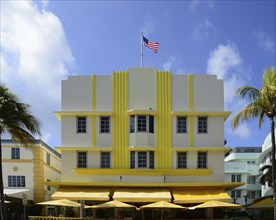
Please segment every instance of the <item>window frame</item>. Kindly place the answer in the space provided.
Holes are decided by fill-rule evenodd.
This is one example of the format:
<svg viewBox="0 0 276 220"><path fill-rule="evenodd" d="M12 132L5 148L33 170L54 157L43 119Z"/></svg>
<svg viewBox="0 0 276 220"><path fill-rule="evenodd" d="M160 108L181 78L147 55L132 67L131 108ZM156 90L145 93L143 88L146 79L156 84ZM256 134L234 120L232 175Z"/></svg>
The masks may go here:
<svg viewBox="0 0 276 220"><path fill-rule="evenodd" d="M15 147L11 148L11 159L15 160L19 160L20 158L20 148L18 147Z"/></svg>
<svg viewBox="0 0 276 220"><path fill-rule="evenodd" d="M144 151L138 150L140 151L130 151L130 169L154 169L155 167L155 152L153 151Z"/></svg>
<svg viewBox="0 0 276 220"><path fill-rule="evenodd" d="M177 169L187 169L187 152L177 152ZM181 154L185 157L183 158L180 157Z"/></svg>
<svg viewBox="0 0 276 220"><path fill-rule="evenodd" d="M102 151L101 153L100 151L100 168L104 169L108 169L111 168L111 152Z"/></svg>
<svg viewBox="0 0 276 220"><path fill-rule="evenodd" d="M85 151L77 151L77 168L87 168L87 161L88 163L87 156L87 152ZM84 155L81 155L82 154Z"/></svg>
<svg viewBox="0 0 276 220"><path fill-rule="evenodd" d="M46 161L49 166L51 163L51 157L50 153L47 152L46 155Z"/></svg>
<svg viewBox="0 0 276 220"><path fill-rule="evenodd" d="M26 187L26 177L22 175L8 175L8 187L14 187L18 188L22 187Z"/></svg>
<svg viewBox="0 0 276 220"><path fill-rule="evenodd" d="M187 133L187 116L177 116L176 119L176 133L181 134L183 134ZM183 123L183 120L181 123L181 119L185 119ZM184 127L181 127L182 126Z"/></svg>
<svg viewBox="0 0 276 220"><path fill-rule="evenodd" d="M198 128L197 130L198 134L207 134L208 132L208 117L206 116L198 116L197 120L198 120L197 126ZM202 121L203 120L205 121Z"/></svg>
<svg viewBox="0 0 276 220"><path fill-rule="evenodd" d="M206 152L197 152L197 168L200 169L207 169L208 167L208 153Z"/></svg>
<svg viewBox="0 0 276 220"><path fill-rule="evenodd" d="M76 133L79 134L87 133L87 117L85 116L76 116Z"/></svg>
<svg viewBox="0 0 276 220"><path fill-rule="evenodd" d="M99 133L103 134L106 133L110 133L111 123L110 116L100 116L99 125ZM104 119L109 119L105 121Z"/></svg>
<svg viewBox="0 0 276 220"><path fill-rule="evenodd" d="M152 115L147 115L141 114L143 115L136 114L138 115L130 115L129 122L129 133L150 133L154 134L154 116Z"/></svg>

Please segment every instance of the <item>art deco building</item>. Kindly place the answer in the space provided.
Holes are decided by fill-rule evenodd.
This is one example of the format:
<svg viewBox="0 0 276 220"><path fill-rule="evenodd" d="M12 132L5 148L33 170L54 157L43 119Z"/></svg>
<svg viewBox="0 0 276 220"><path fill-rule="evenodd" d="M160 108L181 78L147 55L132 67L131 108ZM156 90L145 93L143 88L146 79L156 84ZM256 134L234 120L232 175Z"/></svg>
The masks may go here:
<svg viewBox="0 0 276 220"><path fill-rule="evenodd" d="M224 110L224 93L223 82L214 75L173 74L168 71L161 71L151 68L130 68L126 71L116 71L109 75L69 76L67 80L62 81L62 92L61 111L54 112L61 122L61 146L57 148L62 155L62 172L61 181L49 184L59 189L53 194L52 199L62 199L83 200L87 202L104 201L111 199L134 203L144 203L162 200L170 201L181 204L191 204L203 202L211 199L231 201L226 191L241 185L241 183L224 182L224 155L230 149L224 146L224 122L231 113Z"/></svg>

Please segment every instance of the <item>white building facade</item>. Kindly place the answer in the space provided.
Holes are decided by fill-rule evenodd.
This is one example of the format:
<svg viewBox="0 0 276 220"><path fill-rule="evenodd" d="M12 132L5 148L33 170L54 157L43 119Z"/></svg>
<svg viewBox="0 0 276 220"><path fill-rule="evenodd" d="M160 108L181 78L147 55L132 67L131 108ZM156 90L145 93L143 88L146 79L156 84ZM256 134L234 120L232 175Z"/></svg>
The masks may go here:
<svg viewBox="0 0 276 220"><path fill-rule="evenodd" d="M59 153L40 140L37 140L36 143L24 147L23 145L17 144L10 140L2 140L2 161L3 173L4 193L9 201L9 197L21 199L23 197L30 202L30 201L34 203L51 200L51 196L55 190L55 188L45 185L45 182L53 182L60 181L61 175L61 158Z"/></svg>
<svg viewBox="0 0 276 220"><path fill-rule="evenodd" d="M271 165L271 155L272 148L271 133L269 133L263 143L262 148L262 152L258 159L258 162L260 165L259 169L260 168L266 165ZM273 192L272 193L272 188L270 187L266 184L267 185L262 185L262 197L271 196L272 196ZM267 172L267 170L263 171L266 172ZM275 132L276 134L276 130L275 128Z"/></svg>
<svg viewBox="0 0 276 220"><path fill-rule="evenodd" d="M242 184L224 181L224 155L230 149L224 146L224 122L231 113L224 110L223 80L219 80L215 75L173 74L168 71L159 71L153 68L129 68L128 71L114 72L110 75L69 76L67 80L62 81L62 92L61 111L54 112L61 122L61 146L57 148L62 155L62 172L61 181L51 184L59 189L53 194L52 198L57 199L65 198L88 201L106 201L112 198L125 202L143 203L163 200L172 201L179 204L198 203L213 199L227 201L231 200L226 191Z"/></svg>
<svg viewBox="0 0 276 220"><path fill-rule="evenodd" d="M236 147L230 151L228 155L225 159L225 182L244 182L245 184L229 191L228 192L234 202L244 206L252 203L256 199L261 198L261 186L258 181L259 171L259 164L256 162L261 154L261 147Z"/></svg>

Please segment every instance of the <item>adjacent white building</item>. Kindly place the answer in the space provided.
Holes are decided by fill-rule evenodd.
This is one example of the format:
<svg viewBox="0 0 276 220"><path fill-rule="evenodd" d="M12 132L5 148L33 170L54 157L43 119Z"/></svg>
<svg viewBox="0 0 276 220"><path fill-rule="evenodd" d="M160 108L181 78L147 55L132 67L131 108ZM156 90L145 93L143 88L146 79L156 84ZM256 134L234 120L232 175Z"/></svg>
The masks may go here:
<svg viewBox="0 0 276 220"><path fill-rule="evenodd" d="M35 144L31 144L25 147L23 145L17 144L10 140L2 140L2 159L3 175L4 193L9 201L8 197L21 199L23 198L34 203L51 200L51 196L56 189L45 185L45 182L53 182L60 181L61 175L61 157L59 153L40 140L37 140Z"/></svg>
<svg viewBox="0 0 276 220"><path fill-rule="evenodd" d="M259 164L256 162L261 154L262 148L260 147L236 147L229 152L224 161L225 169L225 182L243 182L246 184L231 190L227 192L231 197L233 202L243 205L243 206L252 203L256 199L261 198L261 186L258 181L259 171Z"/></svg>
<svg viewBox="0 0 276 220"><path fill-rule="evenodd" d="M258 159L258 162L260 165L259 169L260 168L266 165L270 165L271 163L271 156L272 146L271 137L271 133L269 133L263 143L262 148L262 152ZM269 196L270 196L274 193L272 193L272 188L270 187L266 184L267 185L262 185L262 197ZM276 134L276 130L275 128L275 132ZM267 172L267 171L268 170L264 171Z"/></svg>

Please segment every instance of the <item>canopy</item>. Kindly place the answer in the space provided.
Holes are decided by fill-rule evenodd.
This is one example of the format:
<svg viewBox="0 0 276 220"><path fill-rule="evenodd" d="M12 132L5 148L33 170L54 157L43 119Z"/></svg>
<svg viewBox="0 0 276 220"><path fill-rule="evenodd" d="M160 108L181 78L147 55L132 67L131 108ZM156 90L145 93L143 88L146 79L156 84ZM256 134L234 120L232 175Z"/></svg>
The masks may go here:
<svg viewBox="0 0 276 220"><path fill-rule="evenodd" d="M188 208L188 209L193 210L199 208L213 208L222 207L234 209L238 208L237 209L241 208L241 206L236 204L228 203L219 201L211 200L212 201L208 201L199 205L193 206Z"/></svg>
<svg viewBox="0 0 276 220"><path fill-rule="evenodd" d="M43 202L37 203L39 205L47 205L62 206L78 207L82 206L79 203L75 202L65 199L60 199L62 200L55 200Z"/></svg>
<svg viewBox="0 0 276 220"><path fill-rule="evenodd" d="M187 209L186 207L178 205L164 201L160 201L158 202L157 202L146 205L141 206L140 209L147 208L174 208Z"/></svg>
<svg viewBox="0 0 276 220"><path fill-rule="evenodd" d="M252 209L257 209L268 208L272 208L273 206L273 199L270 197L266 198L262 198L261 200L257 201L252 204L248 206L247 207L247 208Z"/></svg>
<svg viewBox="0 0 276 220"><path fill-rule="evenodd" d="M211 188L208 188L204 189L172 189L172 194L174 198L174 203L202 203L211 200L217 200L226 202L230 201L230 197L224 190L220 189Z"/></svg>
<svg viewBox="0 0 276 220"><path fill-rule="evenodd" d="M117 200L125 202L149 202L166 201L171 201L171 195L169 189L161 188L138 188L132 187L134 188L117 188L114 193L113 198L115 200Z"/></svg>
<svg viewBox="0 0 276 220"><path fill-rule="evenodd" d="M107 202L97 205L89 206L85 206L85 208L135 208L137 207L126 203L125 203L118 201L114 200L112 201Z"/></svg>
<svg viewBox="0 0 276 220"><path fill-rule="evenodd" d="M109 196L111 189L109 188L102 188L84 187L80 188L76 187L63 187L65 188L61 188L54 192L52 196L51 195L52 199L59 199L78 200L88 200L103 201L107 201L109 200Z"/></svg>
<svg viewBox="0 0 276 220"><path fill-rule="evenodd" d="M32 200L32 189L27 189L25 188L21 189L5 188L4 189L3 193L8 196L11 197L18 198L22 198L22 195L25 194L26 194L28 199Z"/></svg>

